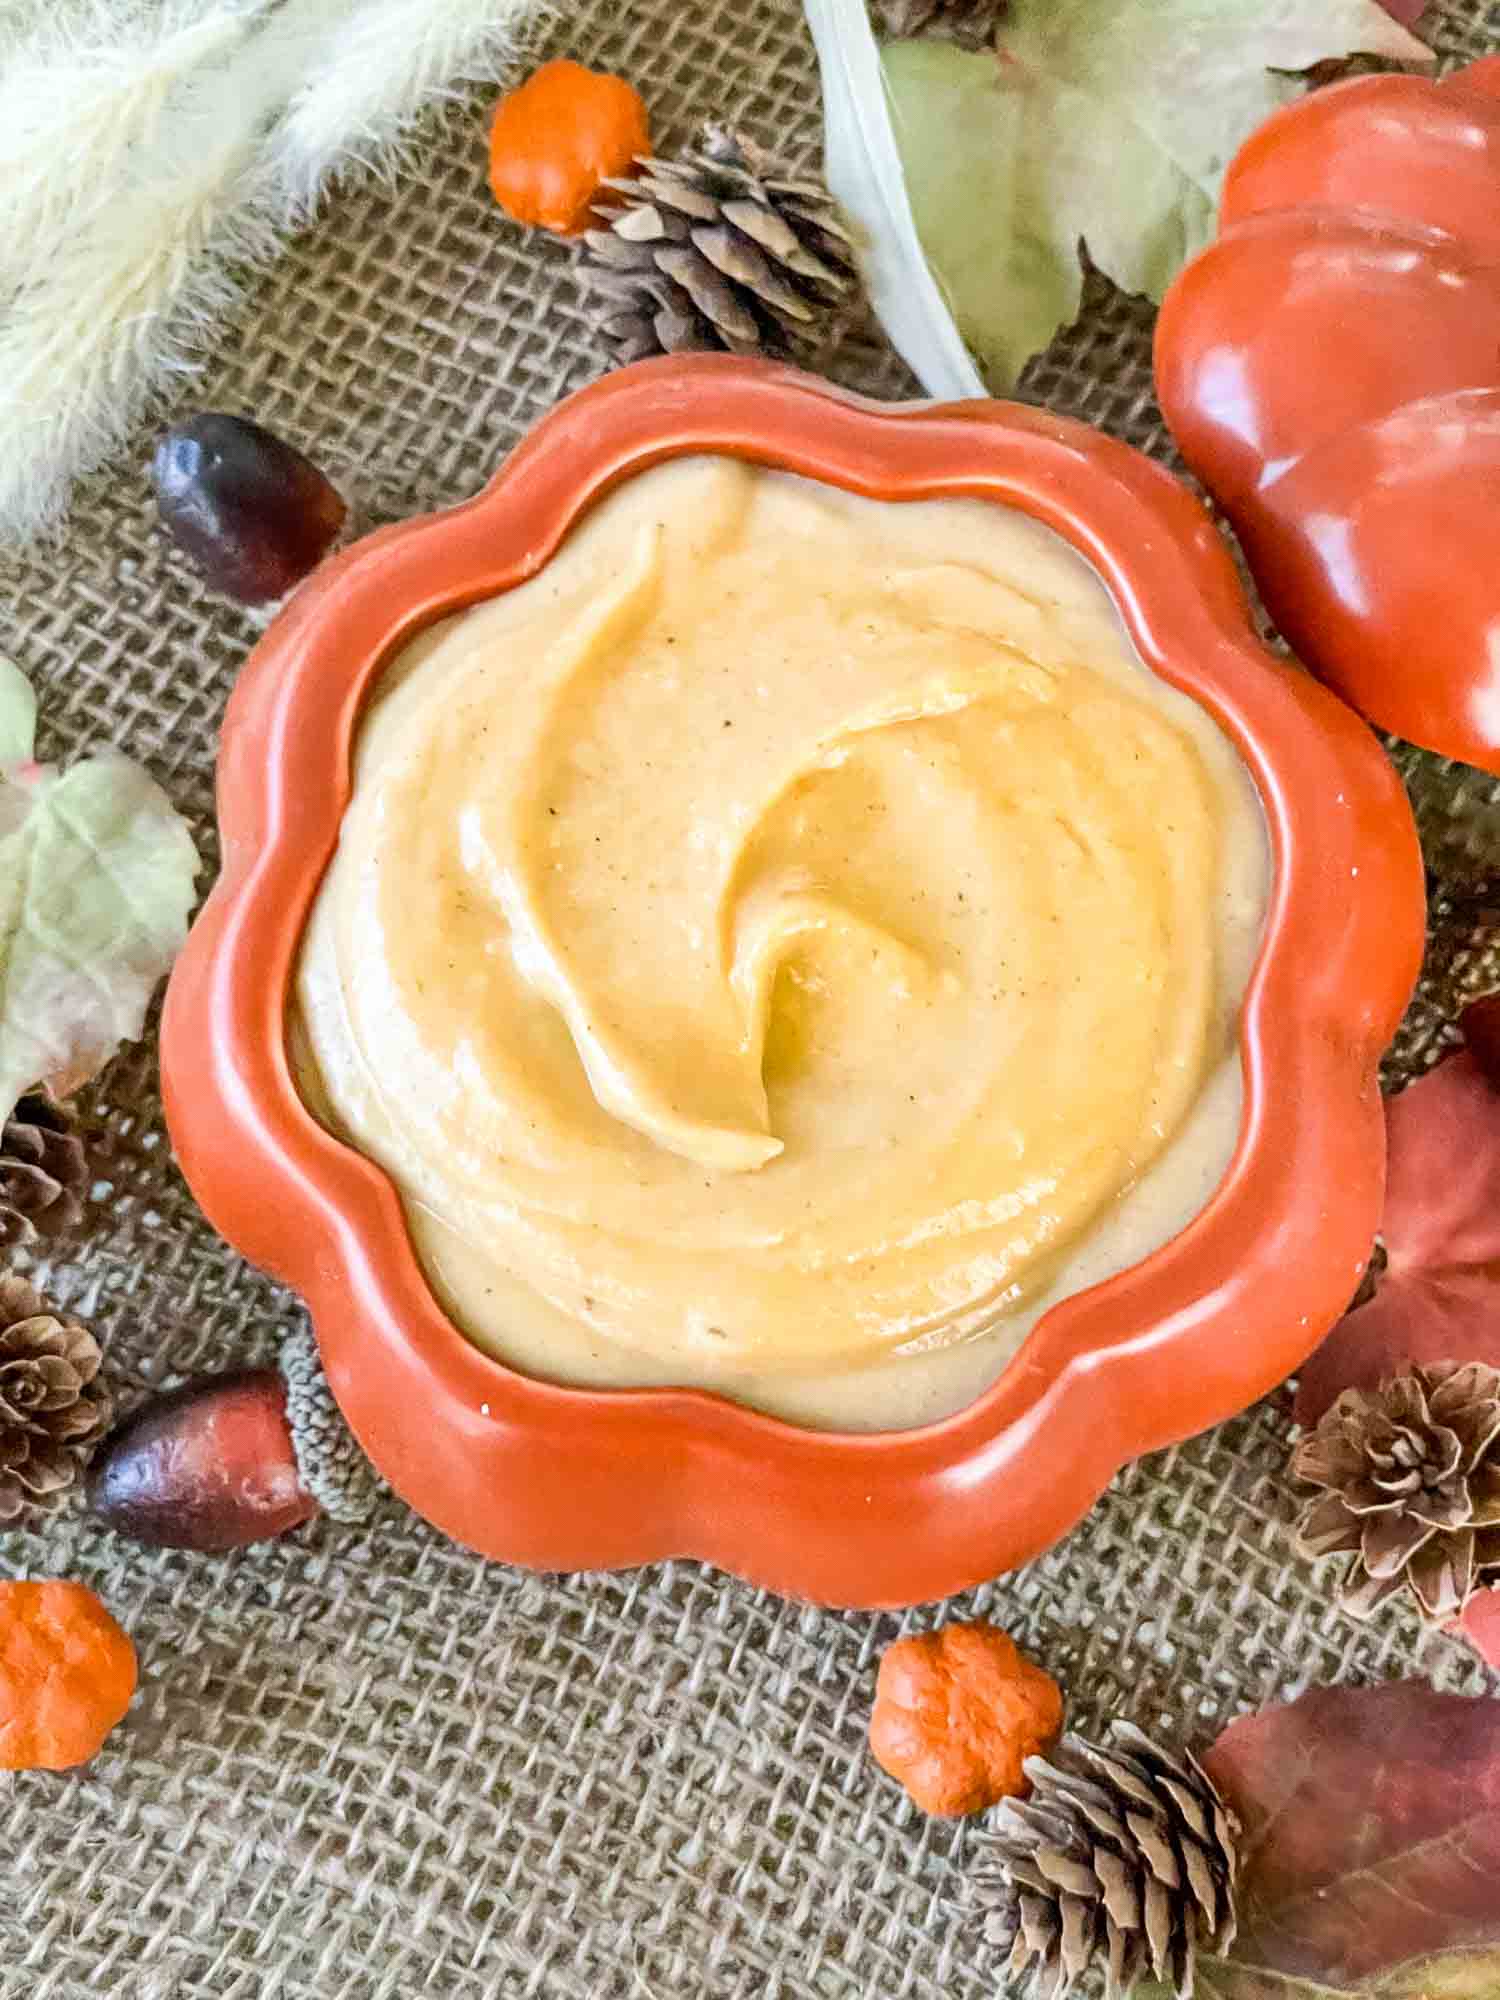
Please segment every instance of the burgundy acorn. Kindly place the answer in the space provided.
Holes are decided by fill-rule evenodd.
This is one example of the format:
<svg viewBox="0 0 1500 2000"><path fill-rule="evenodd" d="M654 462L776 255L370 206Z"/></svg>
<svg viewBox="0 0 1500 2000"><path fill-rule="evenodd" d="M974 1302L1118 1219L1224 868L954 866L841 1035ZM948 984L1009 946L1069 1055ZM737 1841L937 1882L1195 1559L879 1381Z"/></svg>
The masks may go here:
<svg viewBox="0 0 1500 2000"><path fill-rule="evenodd" d="M279 1535L310 1520L321 1508L302 1481L287 1412L287 1385L280 1370L273 1367L238 1371L198 1381L154 1400L114 1430L94 1459L87 1490L89 1508L111 1527L143 1543L208 1551L225 1550Z"/></svg>
<svg viewBox="0 0 1500 2000"><path fill-rule="evenodd" d="M202 412L171 427L162 437L153 459L152 478L163 525L214 588L248 605L267 604L283 596L314 569L335 542L347 516L345 501L313 460L259 424L225 412Z"/></svg>

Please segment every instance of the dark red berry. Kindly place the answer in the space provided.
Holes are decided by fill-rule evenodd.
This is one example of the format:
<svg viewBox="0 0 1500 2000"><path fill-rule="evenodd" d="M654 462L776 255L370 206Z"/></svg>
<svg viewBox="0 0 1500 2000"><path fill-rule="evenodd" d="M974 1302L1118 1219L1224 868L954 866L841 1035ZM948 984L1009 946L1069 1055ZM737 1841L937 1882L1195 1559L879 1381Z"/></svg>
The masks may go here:
<svg viewBox="0 0 1500 2000"><path fill-rule="evenodd" d="M286 1416L285 1384L274 1368L212 1376L154 1400L114 1430L93 1461L87 1488L89 1509L118 1531L147 1544L220 1551L273 1537L301 1524L318 1512L317 1503L302 1486Z"/></svg>
<svg viewBox="0 0 1500 2000"><path fill-rule="evenodd" d="M318 564L338 536L348 510L336 489L309 458L255 422L225 413L203 412L167 430L154 455L152 474L162 522L212 586L246 604L264 604L283 596Z"/></svg>

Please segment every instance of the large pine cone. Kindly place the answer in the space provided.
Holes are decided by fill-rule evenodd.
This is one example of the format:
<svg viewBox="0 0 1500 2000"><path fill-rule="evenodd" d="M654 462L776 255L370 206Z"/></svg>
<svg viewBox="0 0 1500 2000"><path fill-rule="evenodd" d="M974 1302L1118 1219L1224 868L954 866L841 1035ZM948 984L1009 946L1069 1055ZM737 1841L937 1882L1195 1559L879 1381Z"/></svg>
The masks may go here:
<svg viewBox="0 0 1500 2000"><path fill-rule="evenodd" d="M34 1239L38 1235L55 1236L77 1226L82 1214L82 1194L89 1175L85 1151L65 1112L39 1093L24 1096L0 1131L0 1251Z"/></svg>
<svg viewBox="0 0 1500 2000"><path fill-rule="evenodd" d="M1352 1555L1339 1595L1344 1608L1360 1618L1405 1587L1428 1619L1445 1622L1457 1615L1486 1577L1500 1573L1500 1372L1478 1363L1418 1366L1375 1391L1345 1390L1296 1450L1292 1467L1297 1477L1321 1489L1299 1524L1298 1541L1307 1555Z"/></svg>
<svg viewBox="0 0 1500 2000"><path fill-rule="evenodd" d="M738 355L807 356L829 342L858 293L859 279L851 238L827 189L814 182L782 177L748 140L711 128L698 151L680 161L646 160L639 178L608 181L611 198L597 209L604 226L586 232L588 280L609 302L601 324L623 363L664 353L724 350Z"/></svg>
<svg viewBox="0 0 1500 2000"><path fill-rule="evenodd" d="M16 1520L29 1501L48 1501L63 1493L79 1479L89 1448L107 1429L112 1412L110 1396L98 1380L101 1356L93 1336L79 1322L56 1315L32 1286L16 1276L0 1276L0 1523Z"/></svg>
<svg viewBox="0 0 1500 2000"><path fill-rule="evenodd" d="M1196 1761L1171 1758L1130 1724L1115 1723L1107 1747L1066 1736L1049 1759L1029 1758L1024 1768L1033 1788L1029 1799L1006 1799L978 1841L984 1855L975 1890L991 1907L983 1930L988 1943L1007 1954L1011 1973L1035 1967L1043 2000L1054 2000L1092 1969L1103 1969L1112 2000L1149 1975L1167 1982L1186 2000L1198 1951L1222 1954L1233 1940L1238 1824Z"/></svg>
<svg viewBox="0 0 1500 2000"><path fill-rule="evenodd" d="M894 40L923 36L940 36L975 51L993 42L998 24L1007 10L1008 0L876 0L875 11L878 26Z"/></svg>

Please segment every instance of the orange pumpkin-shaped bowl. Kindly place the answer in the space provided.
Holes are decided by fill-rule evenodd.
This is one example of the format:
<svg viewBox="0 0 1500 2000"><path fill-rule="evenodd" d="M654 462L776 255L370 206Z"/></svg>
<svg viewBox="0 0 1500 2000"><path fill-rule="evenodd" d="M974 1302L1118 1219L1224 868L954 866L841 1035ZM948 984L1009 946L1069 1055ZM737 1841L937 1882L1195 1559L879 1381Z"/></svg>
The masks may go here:
<svg viewBox="0 0 1500 2000"><path fill-rule="evenodd" d="M1230 560L1202 508L1167 472L1085 426L1015 405L877 406L767 364L701 356L625 370L574 396L537 427L478 498L378 533L328 563L293 596L244 669L226 715L218 775L224 870L174 971L162 1036L169 1124L186 1176L211 1219L247 1256L296 1288L310 1305L332 1390L376 1466L417 1511L458 1540L512 1562L559 1570L697 1556L784 1592L844 1605L897 1605L955 1591L1037 1555L1079 1519L1122 1463L1225 1418L1280 1381L1306 1356L1347 1304L1378 1225L1384 1132L1375 1070L1416 975L1423 931L1422 876L1411 818L1395 775L1369 731L1329 693L1260 646ZM1237 1151L1217 1194L1189 1227L1138 1265L1050 1309L993 1386L955 1417L912 1431L857 1436L801 1429L696 1390L579 1390L522 1377L466 1340L439 1308L416 1260L392 1182L313 1120L294 1086L284 1024L299 941L350 794L350 753L363 702L386 662L428 624L536 574L589 506L630 475L678 454L725 453L888 501L968 495L1022 510L1061 534L1102 576L1146 665L1202 703L1239 749L1263 800L1275 873L1264 940L1241 1016L1245 1109Z"/></svg>

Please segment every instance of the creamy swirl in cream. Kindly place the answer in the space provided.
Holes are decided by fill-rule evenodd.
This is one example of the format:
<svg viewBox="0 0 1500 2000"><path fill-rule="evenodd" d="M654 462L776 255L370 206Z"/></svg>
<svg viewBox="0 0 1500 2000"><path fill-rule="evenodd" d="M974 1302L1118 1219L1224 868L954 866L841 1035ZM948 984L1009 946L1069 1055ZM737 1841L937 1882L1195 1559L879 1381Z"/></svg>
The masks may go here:
<svg viewBox="0 0 1500 2000"><path fill-rule="evenodd" d="M638 475L595 509L535 580L440 624L389 667L359 731L351 806L304 941L293 1016L300 1075L321 1115L393 1174L434 1287L469 1336L522 1369L573 1382L703 1384L806 1421L852 1427L904 1425L958 1406L992 1376L1049 1299L1138 1259L1200 1208L1231 1154L1240 1114L1233 1028L1264 912L1267 854L1258 803L1243 766L1210 717L1141 667L1094 573L1058 539L1018 513L976 500L883 504L723 459L694 458Z"/></svg>

